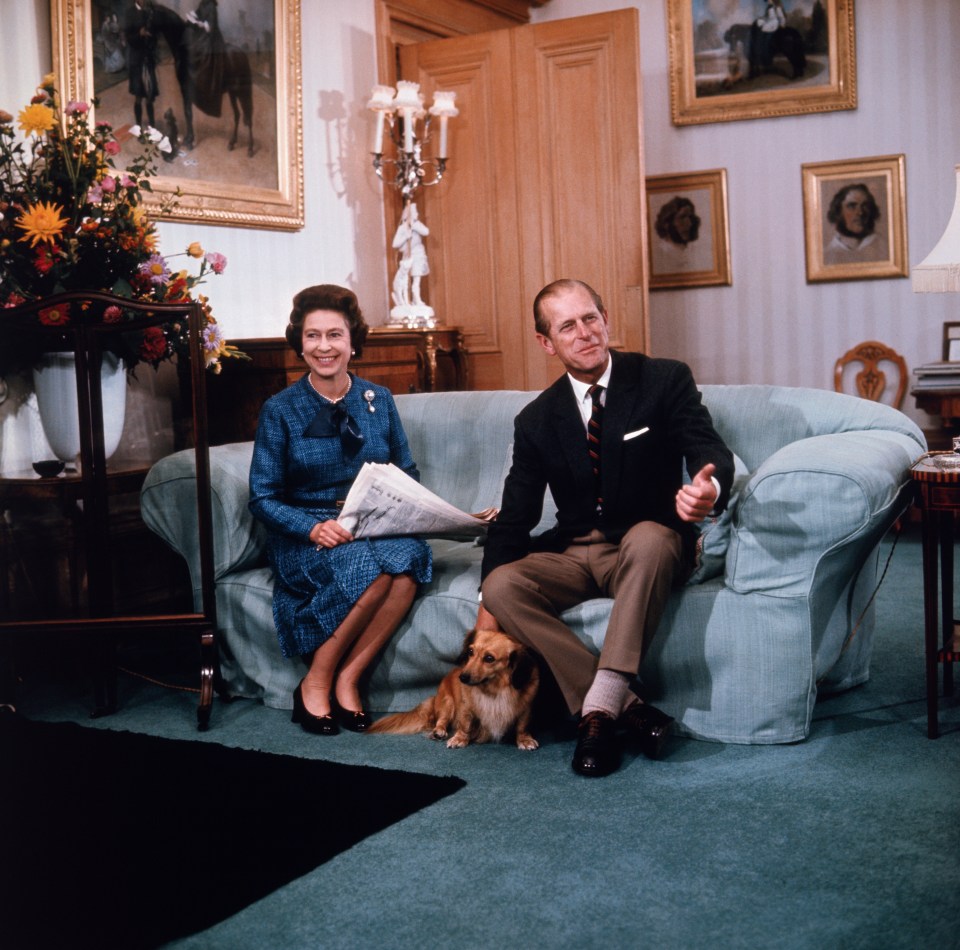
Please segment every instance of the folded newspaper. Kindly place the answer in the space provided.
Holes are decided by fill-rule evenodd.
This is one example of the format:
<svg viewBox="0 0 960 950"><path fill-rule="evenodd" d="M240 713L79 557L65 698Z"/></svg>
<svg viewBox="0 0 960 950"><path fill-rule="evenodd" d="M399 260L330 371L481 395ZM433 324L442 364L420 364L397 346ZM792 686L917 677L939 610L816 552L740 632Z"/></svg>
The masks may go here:
<svg viewBox="0 0 960 950"><path fill-rule="evenodd" d="M419 534L431 536L449 535L478 536L486 532L488 520L495 514L490 508L479 516L465 513L430 491L393 464L365 463L356 477L337 520L357 538L382 536Z"/></svg>

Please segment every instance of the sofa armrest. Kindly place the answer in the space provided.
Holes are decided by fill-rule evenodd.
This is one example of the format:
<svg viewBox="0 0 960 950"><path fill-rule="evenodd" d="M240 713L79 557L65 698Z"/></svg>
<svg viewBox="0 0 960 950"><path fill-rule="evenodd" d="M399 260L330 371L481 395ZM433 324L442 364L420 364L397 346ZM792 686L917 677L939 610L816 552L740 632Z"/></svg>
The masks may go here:
<svg viewBox="0 0 960 950"><path fill-rule="evenodd" d="M248 509L249 491L248 477L252 452L252 441L212 447L210 451L211 501L212 510L215 580L233 571L264 564L265 529L253 518ZM154 464L148 473L141 491L141 512L146 524L187 560L194 588L199 587L199 542L197 526L195 459L193 449L172 454Z"/></svg>
<svg viewBox="0 0 960 950"><path fill-rule="evenodd" d="M816 436L789 443L760 464L745 487L735 511L725 569L725 585L738 593L764 592L782 598L808 595L820 560L871 533L885 531L904 508L903 491L909 480L909 468L919 452L916 441L901 433L887 430L869 430Z"/></svg>

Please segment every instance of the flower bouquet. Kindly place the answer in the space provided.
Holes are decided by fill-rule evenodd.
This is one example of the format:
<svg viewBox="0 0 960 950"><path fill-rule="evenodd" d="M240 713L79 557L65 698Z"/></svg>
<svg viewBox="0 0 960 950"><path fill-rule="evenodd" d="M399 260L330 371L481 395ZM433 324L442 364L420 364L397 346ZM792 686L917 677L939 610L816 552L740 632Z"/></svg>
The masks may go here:
<svg viewBox="0 0 960 950"><path fill-rule="evenodd" d="M192 242L181 254L164 257L159 251L157 233L142 204L141 192L151 191L149 178L157 172L157 158L172 146L156 129L130 128L143 150L127 169L116 171L114 160L121 150L109 123L96 123L91 129L88 103L70 102L62 108L51 74L47 76L16 120L23 138L18 140L13 116L0 109L0 375L29 369L41 355L40 337L4 325L3 310L65 291L99 289L119 297L162 303L200 302L203 314L202 336L205 366L219 373L222 358L247 358L235 347L227 343L205 296L193 291L210 274L222 274L227 259ZM120 306L111 304L95 315L105 323L117 325L107 347L130 369L142 361L155 366L187 350L187 328L183 320L138 331L123 331L124 321L134 318ZM74 317L66 304L39 309L36 318L45 326L68 326ZM173 268L169 262L180 255L195 263L195 271Z"/></svg>

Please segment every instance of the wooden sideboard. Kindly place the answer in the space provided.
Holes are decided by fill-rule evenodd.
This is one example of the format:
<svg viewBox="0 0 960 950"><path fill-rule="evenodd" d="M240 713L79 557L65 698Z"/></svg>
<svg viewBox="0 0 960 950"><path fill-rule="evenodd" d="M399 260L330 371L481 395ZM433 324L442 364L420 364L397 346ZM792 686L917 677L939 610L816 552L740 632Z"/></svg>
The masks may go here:
<svg viewBox="0 0 960 950"><path fill-rule="evenodd" d="M462 332L457 327L442 327L427 330L379 327L370 330L360 359L351 360L351 367L359 376L387 387L395 394L468 389L467 364ZM254 438L260 408L265 400L300 378L305 371L305 365L283 338L237 340L238 347L251 357L250 361L225 360L220 374L207 379L207 396L210 443L215 445Z"/></svg>

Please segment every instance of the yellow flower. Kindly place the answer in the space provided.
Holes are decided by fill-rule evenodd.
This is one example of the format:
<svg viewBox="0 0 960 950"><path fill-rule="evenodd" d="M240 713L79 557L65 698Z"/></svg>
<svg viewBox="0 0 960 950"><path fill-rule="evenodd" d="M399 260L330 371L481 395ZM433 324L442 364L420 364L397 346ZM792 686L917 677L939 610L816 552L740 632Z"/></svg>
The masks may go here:
<svg viewBox="0 0 960 950"><path fill-rule="evenodd" d="M48 106L41 103L35 103L24 108L18 115L20 129L27 134L39 134L47 132L54 128L56 121L54 111Z"/></svg>
<svg viewBox="0 0 960 950"><path fill-rule="evenodd" d="M59 217L64 208L51 202L45 203L39 202L27 208L16 222L16 226L26 232L20 240L24 241L30 240L32 248L42 241L52 244L68 223L67 219Z"/></svg>
<svg viewBox="0 0 960 950"><path fill-rule="evenodd" d="M190 256L196 258L201 258L204 254L204 250L199 242L193 242L188 246L186 253Z"/></svg>

